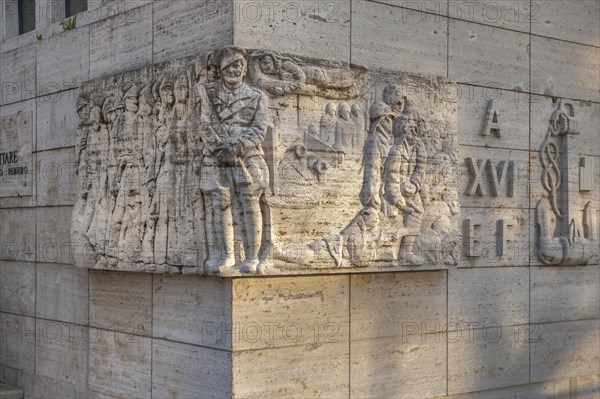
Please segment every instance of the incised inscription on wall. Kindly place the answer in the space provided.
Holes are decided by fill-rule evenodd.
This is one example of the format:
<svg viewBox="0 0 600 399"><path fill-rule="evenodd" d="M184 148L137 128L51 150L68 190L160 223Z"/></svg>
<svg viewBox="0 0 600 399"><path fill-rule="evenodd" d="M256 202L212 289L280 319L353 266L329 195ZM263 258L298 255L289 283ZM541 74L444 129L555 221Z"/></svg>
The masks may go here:
<svg viewBox="0 0 600 399"><path fill-rule="evenodd" d="M7 197L30 196L33 194L33 173L32 152L33 130L33 116L32 112L20 112L16 114L0 118L0 197Z"/></svg>

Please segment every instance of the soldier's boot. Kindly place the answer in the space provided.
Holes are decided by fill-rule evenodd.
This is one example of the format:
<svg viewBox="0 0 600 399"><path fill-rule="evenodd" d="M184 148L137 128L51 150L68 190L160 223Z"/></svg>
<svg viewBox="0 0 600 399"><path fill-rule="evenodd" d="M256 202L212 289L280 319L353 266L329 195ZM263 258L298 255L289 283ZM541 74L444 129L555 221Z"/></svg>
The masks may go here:
<svg viewBox="0 0 600 399"><path fill-rule="evenodd" d="M258 201L253 199L246 199L244 205L245 205L244 214L245 232L244 251L247 259L240 265L240 272L252 274L256 274L259 266L259 254L262 238L262 221L260 205Z"/></svg>
<svg viewBox="0 0 600 399"><path fill-rule="evenodd" d="M232 218L228 205L224 210L219 201L211 200L207 201L206 226L206 232L208 248L208 256L205 265L207 274L222 274L228 272L235 264L233 236L233 227Z"/></svg>

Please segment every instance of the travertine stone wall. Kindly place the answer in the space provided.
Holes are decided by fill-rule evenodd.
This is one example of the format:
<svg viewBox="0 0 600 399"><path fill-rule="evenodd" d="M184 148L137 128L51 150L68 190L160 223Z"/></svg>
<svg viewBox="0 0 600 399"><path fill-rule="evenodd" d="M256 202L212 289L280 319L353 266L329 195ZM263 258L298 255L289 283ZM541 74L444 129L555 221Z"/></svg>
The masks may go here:
<svg viewBox="0 0 600 399"><path fill-rule="evenodd" d="M57 22L16 38L5 35L7 18L0 4L0 117L32 111L34 126L33 156L35 168L33 196L0 198L0 381L25 388L26 397L254 397L557 398L562 397L599 398L600 270L597 261L585 266L542 266L528 244L525 250L472 258L458 269L350 275L222 279L194 276L90 271L73 267L70 248L70 217L75 199L74 156L77 121L73 111L81 82L215 49L227 43L279 51L455 80L461 89L457 105L461 158L516 162L519 172L512 196L461 196L462 218L481 222L480 238L495 243L499 219L512 222L513 242L534 243L536 203L544 193L540 183L540 150L557 97L574 104L582 130L576 150L594 159L596 211L600 162L599 114L600 14L598 1L523 0L507 1L380 1L278 2L237 0L209 1L114 1L94 3L94 9L78 17L77 28L63 33ZM489 100L493 98L502 126L502 137L480 135ZM468 169L464 163L462 190L469 185Z"/></svg>

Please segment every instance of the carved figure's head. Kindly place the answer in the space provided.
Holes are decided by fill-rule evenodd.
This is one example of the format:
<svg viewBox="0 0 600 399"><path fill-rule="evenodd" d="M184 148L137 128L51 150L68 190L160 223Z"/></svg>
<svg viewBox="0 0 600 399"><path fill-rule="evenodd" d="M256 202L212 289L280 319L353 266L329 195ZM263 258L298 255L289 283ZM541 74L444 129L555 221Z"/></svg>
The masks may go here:
<svg viewBox="0 0 600 399"><path fill-rule="evenodd" d="M392 132L393 115L394 117L392 110L389 105L381 101L375 101L371 106L369 111L369 115L371 120L371 131L378 126L382 129L388 134Z"/></svg>
<svg viewBox="0 0 600 399"><path fill-rule="evenodd" d="M337 112L337 108L335 103L329 103L326 105L325 112L326 114L330 116L336 116Z"/></svg>
<svg viewBox="0 0 600 399"><path fill-rule="evenodd" d="M80 125L84 125L87 124L90 118L90 109L91 107L90 100L87 95L81 93L77 99L76 106Z"/></svg>
<svg viewBox="0 0 600 399"><path fill-rule="evenodd" d="M97 125L103 122L103 107L106 96L100 93L93 93L90 97L90 113L89 120L90 124L95 124Z"/></svg>
<svg viewBox="0 0 600 399"><path fill-rule="evenodd" d="M174 82L173 83L174 77L170 74L166 74L159 80L158 89L158 97L160 101L163 106L169 107L173 105L175 101L173 86Z"/></svg>
<svg viewBox="0 0 600 399"><path fill-rule="evenodd" d="M398 114L402 112L406 98L402 95L402 91L400 86L396 84L388 84L384 89L382 96L382 101L389 105L394 113Z"/></svg>
<svg viewBox="0 0 600 399"><path fill-rule="evenodd" d="M156 99L154 97L152 93L152 88L153 84L151 81L147 86L143 87L140 93L139 98L139 109L138 113L143 116L151 116L154 112L154 108L156 103Z"/></svg>
<svg viewBox="0 0 600 399"><path fill-rule="evenodd" d="M394 130L394 134L396 137L400 137L406 140L409 145L415 144L420 134L419 125L421 119L417 107L412 103L407 101L402 114Z"/></svg>
<svg viewBox="0 0 600 399"><path fill-rule="evenodd" d="M223 46L217 53L216 57L221 77L226 87L233 89L240 87L242 85L247 72L247 60L246 62L247 53L245 49L237 46Z"/></svg>
<svg viewBox="0 0 600 399"><path fill-rule="evenodd" d="M137 85L132 83L126 85L123 89L123 100L125 111L134 113L138 111L139 107L138 97L139 89Z"/></svg>
<svg viewBox="0 0 600 399"><path fill-rule="evenodd" d="M109 95L104 101L102 109L102 113L105 121L110 124L114 123L120 113L122 113L124 107L123 106L122 102L117 99L114 95Z"/></svg>
<svg viewBox="0 0 600 399"><path fill-rule="evenodd" d="M177 103L186 104L189 98L189 81L187 76L185 72L183 72L178 75L175 83L174 96Z"/></svg>
<svg viewBox="0 0 600 399"><path fill-rule="evenodd" d="M310 124L307 129L310 134L317 137L319 136L319 132L318 128L314 124Z"/></svg>
<svg viewBox="0 0 600 399"><path fill-rule="evenodd" d="M345 120L349 120L350 119L351 111L349 105L346 103L340 103L338 109L338 113L339 117Z"/></svg>
<svg viewBox="0 0 600 399"><path fill-rule="evenodd" d="M460 205L457 191L455 190L451 190L446 192L443 196L443 201L447 204L452 215L456 215L460 213Z"/></svg>
<svg viewBox="0 0 600 399"><path fill-rule="evenodd" d="M351 113L354 117L358 117L362 115L362 108L358 103L354 103L351 108Z"/></svg>
<svg viewBox="0 0 600 399"><path fill-rule="evenodd" d="M267 52L259 58L260 66L261 71L266 74L270 74L272 75L277 74L282 66L282 61L271 52Z"/></svg>

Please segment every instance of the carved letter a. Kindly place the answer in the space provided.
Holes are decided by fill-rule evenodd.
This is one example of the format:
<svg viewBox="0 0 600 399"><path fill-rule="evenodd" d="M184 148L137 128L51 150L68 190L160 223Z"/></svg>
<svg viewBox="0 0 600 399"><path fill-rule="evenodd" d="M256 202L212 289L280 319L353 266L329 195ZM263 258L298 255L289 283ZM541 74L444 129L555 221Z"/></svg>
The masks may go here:
<svg viewBox="0 0 600 399"><path fill-rule="evenodd" d="M487 136L491 133L495 135L497 138L501 138L501 129L498 117L499 115L494 104L494 100L488 100L488 107L487 111L486 118L483 130L481 133L482 136Z"/></svg>

